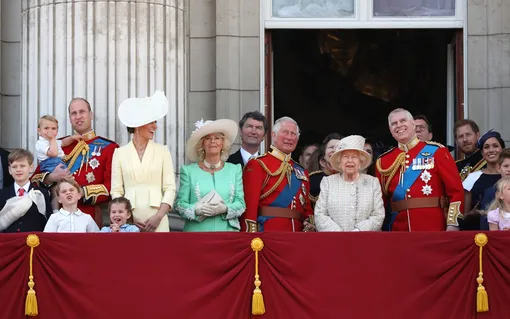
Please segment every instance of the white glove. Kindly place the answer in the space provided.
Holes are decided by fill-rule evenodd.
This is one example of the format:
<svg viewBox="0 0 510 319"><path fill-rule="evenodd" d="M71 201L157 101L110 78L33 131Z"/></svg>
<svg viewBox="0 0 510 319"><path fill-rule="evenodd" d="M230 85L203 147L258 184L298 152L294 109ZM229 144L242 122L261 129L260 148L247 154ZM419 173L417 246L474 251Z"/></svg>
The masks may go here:
<svg viewBox="0 0 510 319"><path fill-rule="evenodd" d="M222 214L227 212L227 207L226 205L222 203L217 203L219 204L205 204L202 208L202 214L205 216L210 217Z"/></svg>
<svg viewBox="0 0 510 319"><path fill-rule="evenodd" d="M198 216L202 216L203 214L203 207L206 205L204 204L196 204L195 209L195 214Z"/></svg>

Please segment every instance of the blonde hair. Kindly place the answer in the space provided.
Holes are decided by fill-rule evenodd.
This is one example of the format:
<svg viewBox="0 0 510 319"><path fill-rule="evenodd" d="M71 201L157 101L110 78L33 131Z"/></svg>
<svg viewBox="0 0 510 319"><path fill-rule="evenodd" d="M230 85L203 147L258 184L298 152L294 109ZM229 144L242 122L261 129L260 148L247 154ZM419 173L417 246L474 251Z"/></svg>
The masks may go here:
<svg viewBox="0 0 510 319"><path fill-rule="evenodd" d="M503 191L510 183L510 177L503 177L495 184L496 190L496 194L495 198L491 203L488 208L487 211L492 211L498 209L499 209L500 213L501 215L505 209L506 211L506 206L505 202L501 199L500 200L499 196Z"/></svg>
<svg viewBox="0 0 510 319"><path fill-rule="evenodd" d="M49 121L55 123L57 126L57 130L59 125L58 122L58 120L53 116L49 115L45 115L41 117L40 117L38 121L38 127L39 129L43 120Z"/></svg>
<svg viewBox="0 0 510 319"><path fill-rule="evenodd" d="M61 184L66 183L70 184L71 185L78 191L78 193L82 194L82 190L79 184L72 178L65 178L59 181L58 181L55 187L55 189L57 196L60 194L60 190Z"/></svg>
<svg viewBox="0 0 510 319"><path fill-rule="evenodd" d="M207 135L201 138L196 145L196 151L198 155L198 160L199 162L204 160L205 158L205 150L203 146L204 139L208 136L211 135L215 135L220 137L223 141L223 145L221 150L220 159L222 162L226 162L229 156L229 152L232 145L232 141L231 143L228 139L226 139L224 134L219 132L215 132Z"/></svg>

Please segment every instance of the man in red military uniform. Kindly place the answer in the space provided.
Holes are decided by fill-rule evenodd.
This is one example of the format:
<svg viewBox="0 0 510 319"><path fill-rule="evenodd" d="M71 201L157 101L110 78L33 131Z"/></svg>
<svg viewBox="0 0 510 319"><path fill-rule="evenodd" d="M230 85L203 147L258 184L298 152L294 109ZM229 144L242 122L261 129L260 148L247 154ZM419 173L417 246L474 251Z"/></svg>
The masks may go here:
<svg viewBox="0 0 510 319"><path fill-rule="evenodd" d="M243 177L246 210L241 219L241 229L248 232L265 231L312 231L314 228L310 219L313 214L309 197L309 176L305 169L291 159L291 153L295 150L299 137L299 129L296 122L288 117L283 117L275 122L273 129L271 151L247 162L244 170Z"/></svg>
<svg viewBox="0 0 510 319"><path fill-rule="evenodd" d="M379 157L376 163L376 176L380 181L387 212L383 230L396 231L429 231L458 230L460 221L463 217L462 212L462 201L464 193L460 178L454 161L447 148L437 143L419 141L415 134L413 117L406 109L396 109L390 113L388 118L390 130L392 135L398 143L398 147L392 149Z"/></svg>
<svg viewBox="0 0 510 319"><path fill-rule="evenodd" d="M90 215L94 218L100 228L103 220L99 204L104 203L110 200L111 170L113 154L118 145L114 142L102 137L96 135L92 128L91 123L93 116L90 105L85 99L79 98L74 98L69 105L69 112L70 120L73 130L82 137L82 141L77 141L67 147L63 147L63 150L66 155L64 161L69 167L58 167L51 173L41 173L38 168L32 178L32 182L41 185L49 185L63 178L73 177L82 188L83 192L82 200L78 206L81 211Z"/></svg>

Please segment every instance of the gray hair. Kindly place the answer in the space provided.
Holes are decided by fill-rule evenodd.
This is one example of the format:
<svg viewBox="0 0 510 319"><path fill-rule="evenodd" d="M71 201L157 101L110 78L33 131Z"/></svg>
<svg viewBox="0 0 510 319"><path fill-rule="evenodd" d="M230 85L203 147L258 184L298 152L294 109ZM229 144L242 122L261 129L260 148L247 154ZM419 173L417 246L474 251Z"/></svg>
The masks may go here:
<svg viewBox="0 0 510 319"><path fill-rule="evenodd" d="M223 145L221 150L220 159L222 162L226 162L229 156L230 149L232 145L232 143L226 138L225 137L223 133L212 133L208 135L216 135L222 138L223 141ZM198 155L198 160L197 162L203 161L205 158L205 151L203 145L204 140L207 135L206 135L199 140L196 145L196 151Z"/></svg>
<svg viewBox="0 0 510 319"><path fill-rule="evenodd" d="M389 113L388 118L388 124L391 128L391 121L390 119L392 115L403 112L406 114L406 118L410 120L414 120L414 119L411 113L407 110L403 108L397 108L395 109Z"/></svg>
<svg viewBox="0 0 510 319"><path fill-rule="evenodd" d="M298 125L296 121L289 117L285 116L276 120L274 124L272 129L272 133L277 134L278 134L279 131L282 123L286 122L290 122L296 125L297 131L297 135L299 138L300 134L300 130Z"/></svg>

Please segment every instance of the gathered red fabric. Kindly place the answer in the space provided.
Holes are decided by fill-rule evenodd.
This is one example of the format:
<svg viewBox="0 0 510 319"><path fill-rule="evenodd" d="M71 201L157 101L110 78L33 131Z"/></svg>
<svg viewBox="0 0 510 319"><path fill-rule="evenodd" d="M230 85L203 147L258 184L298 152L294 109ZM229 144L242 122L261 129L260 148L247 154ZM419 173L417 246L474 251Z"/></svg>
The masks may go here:
<svg viewBox="0 0 510 319"><path fill-rule="evenodd" d="M103 318L227 318L238 319L259 318L263 319L308 318L508 318L507 303L510 294L510 248L510 235L506 232L488 232L489 243L483 248L484 285L489 295L489 313L476 312L476 296L479 265L479 247L474 244L475 232L371 233L276 233L185 233L59 234L39 233L40 245L34 249L33 272L39 312L38 319ZM0 239L0 318L26 318L24 312L28 278L30 249L25 242L27 234L1 234ZM259 316L251 315L251 303L254 286L255 258L250 243L255 236L264 240L264 247L260 253L259 271L266 314Z"/></svg>

